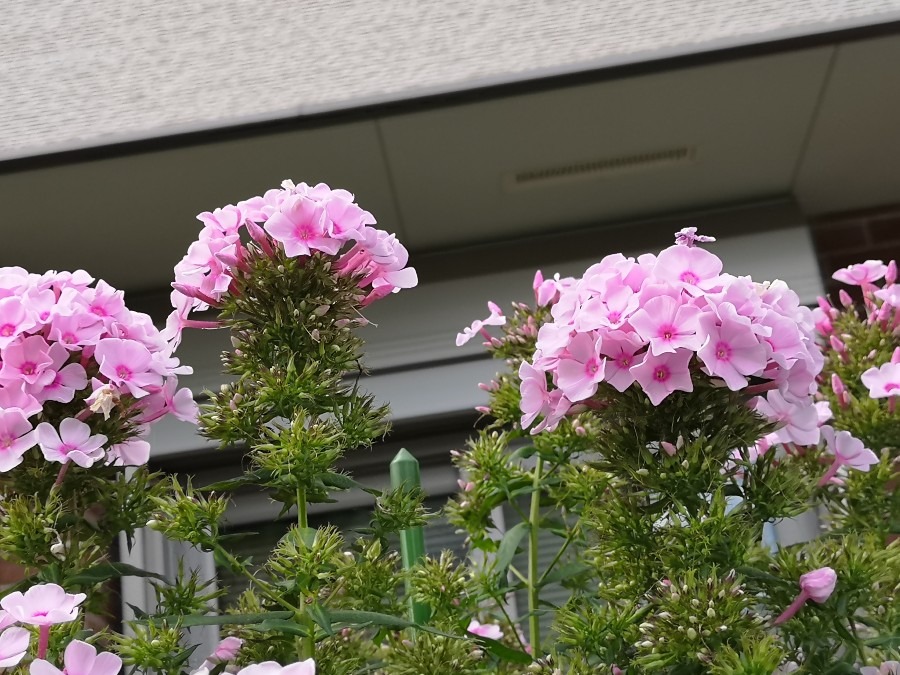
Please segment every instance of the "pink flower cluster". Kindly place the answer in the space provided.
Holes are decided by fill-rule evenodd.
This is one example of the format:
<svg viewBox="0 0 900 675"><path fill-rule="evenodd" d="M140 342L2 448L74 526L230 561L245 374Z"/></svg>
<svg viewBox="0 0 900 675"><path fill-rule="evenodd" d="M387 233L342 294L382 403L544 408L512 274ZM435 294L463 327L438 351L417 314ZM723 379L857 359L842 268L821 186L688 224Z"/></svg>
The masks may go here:
<svg viewBox="0 0 900 675"><path fill-rule="evenodd" d="M231 287L233 272L243 266L247 250L241 239L242 232L253 239L264 252L271 255L278 246L288 257L311 256L316 252L337 258L335 269L341 274L357 276L361 289L369 289L361 304L366 305L391 293L416 286L417 278L414 268L407 267L408 252L394 235L373 227L376 221L372 215L358 206L349 192L320 184L312 186L284 181L281 189L273 189L259 196L197 216L204 226L198 238L175 268L172 301L175 308L167 327L167 334L175 339L185 327L208 328L215 326L189 319L190 312L216 306Z"/></svg>
<svg viewBox="0 0 900 675"><path fill-rule="evenodd" d="M896 283L898 276L897 264L893 260L886 264L879 260L868 260L863 263L852 265L834 272L833 278L846 284L861 287L868 325L876 326L895 335L900 334L900 284ZM889 410L893 412L896 406L896 397L900 395L900 348L894 352L890 361L867 369L861 376L861 381L868 390L870 398L887 398ZM835 334L833 323L840 315L840 311L825 298L820 298L815 313L816 327L827 342L827 347L836 352L843 361L848 360L846 337ZM832 387L842 408L847 408L850 400L844 384L835 374L832 378ZM853 312L853 299L842 289L840 295L841 305Z"/></svg>
<svg viewBox="0 0 900 675"><path fill-rule="evenodd" d="M535 295L551 303L552 320L540 328L533 362L520 364L522 427L528 427L539 417L543 418L532 432L553 428L574 406L595 396L602 382L620 392L636 385L657 405L674 391L692 391L698 377L711 379L732 390L762 394L749 402L763 414L780 423L779 440L807 444L819 441L818 420L812 397L824 361L815 343L812 314L783 282L759 283L724 273L721 259L695 244L709 239L686 229L676 235L678 243L655 255L645 254L636 259L614 253L589 268L578 281L535 279Z"/></svg>
<svg viewBox="0 0 900 675"><path fill-rule="evenodd" d="M22 463L24 454L37 444L47 461L89 467L98 462L118 464L141 464L147 461L150 446L139 437L146 426L168 414L192 422L197 414L191 391L177 388L177 375L191 372L172 357L172 345L163 338L148 315L131 311L125 306L123 294L101 280L96 283L85 271L31 274L19 267L0 268L0 455L0 471L8 471ZM137 426L138 434L124 442L109 446L107 436L95 432L91 420L101 413L107 420L115 408L120 419ZM57 411L50 417L48 406Z"/></svg>

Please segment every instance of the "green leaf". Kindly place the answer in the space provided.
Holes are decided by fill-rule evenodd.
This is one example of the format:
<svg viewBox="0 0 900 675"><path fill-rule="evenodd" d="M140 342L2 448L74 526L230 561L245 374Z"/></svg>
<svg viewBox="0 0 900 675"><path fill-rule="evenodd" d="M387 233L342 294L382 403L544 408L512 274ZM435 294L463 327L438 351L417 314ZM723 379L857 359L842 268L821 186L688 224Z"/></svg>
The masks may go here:
<svg viewBox="0 0 900 675"><path fill-rule="evenodd" d="M212 625L244 625L259 624L269 620L276 620L292 618L294 613L288 611L278 611L249 614L203 615L173 615L149 618L139 622L144 623L148 622L159 623L164 623L186 627Z"/></svg>
<svg viewBox="0 0 900 675"><path fill-rule="evenodd" d="M202 492L230 492L247 485L255 485L269 481L273 477L270 471L259 471L249 472L238 477L216 482L197 489Z"/></svg>
<svg viewBox="0 0 900 675"><path fill-rule="evenodd" d="M334 623L343 623L356 625L367 624L399 629L412 628L445 637L456 639L464 639L459 636L448 634L429 627L411 622L402 618L376 612L349 610L338 610L329 612L330 619Z"/></svg>
<svg viewBox="0 0 900 675"><path fill-rule="evenodd" d="M246 626L250 629L264 632L273 631L301 637L306 637L310 634L307 628L291 620L281 619L268 619L259 624Z"/></svg>
<svg viewBox="0 0 900 675"><path fill-rule="evenodd" d="M736 572L745 577L756 579L780 586L786 585L785 580L763 571L750 567L741 566L741 567L736 568Z"/></svg>
<svg viewBox="0 0 900 675"><path fill-rule="evenodd" d="M900 647L900 634L888 635L880 636L866 640L865 643L867 646L880 647L887 647L893 649Z"/></svg>
<svg viewBox="0 0 900 675"><path fill-rule="evenodd" d="M177 668L184 664L189 659L192 654L200 645L196 644L182 651L174 657L172 664L174 666Z"/></svg>
<svg viewBox="0 0 900 675"><path fill-rule="evenodd" d="M75 585L89 587L106 581L124 576L135 576L155 579L166 581L165 577L157 573L144 570L125 563L112 562L98 564L68 578L64 585Z"/></svg>
<svg viewBox="0 0 900 675"><path fill-rule="evenodd" d="M536 452L536 448L532 445L526 445L514 451L510 456L510 460L527 459L533 456Z"/></svg>
<svg viewBox="0 0 900 675"><path fill-rule="evenodd" d="M309 615L315 622L319 626L323 629L328 636L332 636L335 634L332 625L331 617L326 609L317 603L307 606L306 610Z"/></svg>
<svg viewBox="0 0 900 675"><path fill-rule="evenodd" d="M320 474L317 477L325 486L343 490L348 490L356 488L377 496L381 494L381 491L364 485L356 481L347 475L335 472L328 471Z"/></svg>
<svg viewBox="0 0 900 675"><path fill-rule="evenodd" d="M521 664L532 664L533 658L526 653L509 647L496 640L483 637L476 637L475 640L484 650L501 660Z"/></svg>
<svg viewBox="0 0 900 675"><path fill-rule="evenodd" d="M530 530L530 524L525 521L516 525L507 531L501 541L495 560L494 568L497 574L505 576L511 563L517 551L519 544L524 537Z"/></svg>
<svg viewBox="0 0 900 675"><path fill-rule="evenodd" d="M557 567L544 577L541 586L545 586L559 581L577 576L591 569L591 567L583 562L574 561L558 567Z"/></svg>

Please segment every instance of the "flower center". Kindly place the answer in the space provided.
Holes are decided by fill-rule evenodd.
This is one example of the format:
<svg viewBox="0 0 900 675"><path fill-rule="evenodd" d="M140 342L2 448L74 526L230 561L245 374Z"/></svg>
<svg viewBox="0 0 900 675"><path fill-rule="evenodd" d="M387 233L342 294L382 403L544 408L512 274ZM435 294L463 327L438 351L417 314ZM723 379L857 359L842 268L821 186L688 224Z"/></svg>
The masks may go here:
<svg viewBox="0 0 900 675"><path fill-rule="evenodd" d="M660 337L666 340L672 340L677 331L674 326L670 325L664 325L660 327Z"/></svg>
<svg viewBox="0 0 900 675"><path fill-rule="evenodd" d="M658 382L663 382L667 380L670 376L670 372L668 368L664 366L658 366L655 370L653 375L654 379Z"/></svg>
<svg viewBox="0 0 900 675"><path fill-rule="evenodd" d="M693 272L688 270L682 273L679 278L681 282L688 284L695 285L700 281L699 277Z"/></svg>
<svg viewBox="0 0 900 675"><path fill-rule="evenodd" d="M612 323L618 323L621 318L621 312L617 311L611 311L608 315L608 320Z"/></svg>
<svg viewBox="0 0 900 675"><path fill-rule="evenodd" d="M0 336L5 337L10 337L15 331L15 325L6 323L0 329Z"/></svg>
<svg viewBox="0 0 900 675"><path fill-rule="evenodd" d="M590 376L595 376L599 369L599 363L597 359L591 358L585 365L585 372Z"/></svg>
<svg viewBox="0 0 900 675"><path fill-rule="evenodd" d="M900 389L900 384L890 382L884 385L886 386L884 387L885 391L889 392L898 389Z"/></svg>
<svg viewBox="0 0 900 675"><path fill-rule="evenodd" d="M720 342L716 344L715 351L717 359L720 360L726 361L730 360L731 354L731 349L729 344L724 342Z"/></svg>
<svg viewBox="0 0 900 675"><path fill-rule="evenodd" d="M131 371L127 367L123 365L116 366L116 374L119 379L124 380L128 380L131 376Z"/></svg>
<svg viewBox="0 0 900 675"><path fill-rule="evenodd" d="M24 375L33 375L36 371L36 364L32 362L25 362L21 365L20 372Z"/></svg>

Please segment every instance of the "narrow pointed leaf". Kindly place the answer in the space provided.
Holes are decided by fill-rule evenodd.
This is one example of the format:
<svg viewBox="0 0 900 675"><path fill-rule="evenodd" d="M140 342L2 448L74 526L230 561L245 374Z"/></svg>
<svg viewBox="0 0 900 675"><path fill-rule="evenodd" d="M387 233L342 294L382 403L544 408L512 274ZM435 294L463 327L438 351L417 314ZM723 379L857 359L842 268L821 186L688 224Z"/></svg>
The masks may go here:
<svg viewBox="0 0 900 675"><path fill-rule="evenodd" d="M530 529L529 523L523 522L516 525L506 532L500 544L495 560L495 564L494 568L497 574L505 575L516 554L519 545L521 541Z"/></svg>

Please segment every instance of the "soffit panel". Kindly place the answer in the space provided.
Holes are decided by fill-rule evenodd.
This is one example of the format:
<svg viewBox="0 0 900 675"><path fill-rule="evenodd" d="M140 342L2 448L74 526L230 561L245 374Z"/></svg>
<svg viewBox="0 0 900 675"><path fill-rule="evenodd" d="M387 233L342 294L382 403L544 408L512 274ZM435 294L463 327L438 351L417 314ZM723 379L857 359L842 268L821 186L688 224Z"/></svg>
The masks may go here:
<svg viewBox="0 0 900 675"><path fill-rule="evenodd" d="M831 47L735 62L385 118L380 122L386 153L410 247L428 249L664 212L696 206L787 192L828 66ZM546 186L505 190L504 178L519 172L684 147L696 149L695 161L663 168L618 172L602 178L548 182Z"/></svg>
<svg viewBox="0 0 900 675"><path fill-rule="evenodd" d="M900 201L900 71L900 37L891 37L841 45L838 50L830 79L795 185L796 197L805 211L814 214L857 208Z"/></svg>

